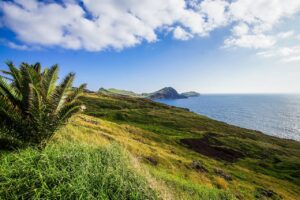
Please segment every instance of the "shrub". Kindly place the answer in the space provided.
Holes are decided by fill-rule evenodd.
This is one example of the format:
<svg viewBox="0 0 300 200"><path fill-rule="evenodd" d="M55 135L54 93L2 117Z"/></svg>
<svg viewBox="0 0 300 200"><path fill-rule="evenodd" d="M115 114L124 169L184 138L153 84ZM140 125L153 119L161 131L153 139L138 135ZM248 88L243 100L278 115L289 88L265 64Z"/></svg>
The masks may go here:
<svg viewBox="0 0 300 200"><path fill-rule="evenodd" d="M9 71L2 71L4 75L0 75L0 127L5 127L13 137L27 144L41 145L42 146L49 140L55 131L63 124L75 113L81 109L81 105L78 98L82 93L85 88L84 84L76 89L71 88L75 77L75 73L69 73L57 87L56 83L58 79L58 72L59 68L56 64L50 68L46 68L42 71L41 65L37 63L33 65L22 63L19 68L15 67L12 62L7 62Z"/></svg>
<svg viewBox="0 0 300 200"><path fill-rule="evenodd" d="M218 177L215 178L215 183L217 187L217 188L222 189L228 189L228 185L226 181L225 182L224 178Z"/></svg>

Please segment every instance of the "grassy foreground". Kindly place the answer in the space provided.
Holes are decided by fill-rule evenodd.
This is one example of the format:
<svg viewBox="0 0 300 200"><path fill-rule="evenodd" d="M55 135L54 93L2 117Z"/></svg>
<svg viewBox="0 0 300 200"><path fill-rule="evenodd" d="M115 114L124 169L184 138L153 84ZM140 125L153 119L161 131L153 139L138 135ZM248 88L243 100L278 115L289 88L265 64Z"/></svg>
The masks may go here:
<svg viewBox="0 0 300 200"><path fill-rule="evenodd" d="M233 126L198 115L183 109L168 106L145 99L128 97L91 94L87 94L82 99L87 107L86 113L73 118L67 126L58 131L48 146L42 151L30 148L17 151L6 151L0 152L0 199L173 199L225 199L283 199L294 200L300 196L300 143L293 141L267 136L259 132Z"/></svg>
<svg viewBox="0 0 300 200"><path fill-rule="evenodd" d="M0 199L156 199L157 195L147 184L146 179L136 173L129 163L128 156L118 146L114 145L98 148L88 145L76 143L58 143L50 145L42 151L36 150L29 148L25 150L2 156L0 167Z"/></svg>

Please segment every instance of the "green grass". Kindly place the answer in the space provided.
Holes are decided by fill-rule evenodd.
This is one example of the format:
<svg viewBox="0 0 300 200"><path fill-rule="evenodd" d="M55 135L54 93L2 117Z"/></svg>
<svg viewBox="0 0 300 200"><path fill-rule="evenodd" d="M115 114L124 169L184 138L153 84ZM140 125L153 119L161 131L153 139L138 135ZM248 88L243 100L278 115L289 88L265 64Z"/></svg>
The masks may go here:
<svg viewBox="0 0 300 200"><path fill-rule="evenodd" d="M86 114L98 118L110 121L124 126L128 126L139 128L143 132L138 140L143 142L137 144L133 144L140 147L145 146L146 150L135 149L132 147L132 152L138 152L139 155L149 155L155 158L159 164L156 166L149 166L157 171L164 171L171 176L180 177L192 185L212 185L216 187L217 174L214 172L214 168L220 168L233 176L233 181L227 181L228 190L235 194L236 197L242 197L245 199L255 199L256 192L260 188L274 191L276 195L286 199L294 199L300 195L299 169L300 167L300 143L295 141L282 139L266 135L260 132L242 128L214 120L208 118L191 112L185 109L173 107L158 103L145 99L122 96L98 95L89 95L82 98L87 106ZM199 154L193 151L180 143L180 139L189 138L199 138L209 134L211 143L214 147L232 150L245 155L235 163L229 163ZM193 160L200 160L207 168L209 172L203 173L197 173L188 167ZM185 190L180 187L175 187L176 192L185 194ZM155 146L147 148L145 141ZM163 179L170 184L170 179ZM129 134L127 137L135 137ZM175 179L172 182L177 185Z"/></svg>
<svg viewBox="0 0 300 200"><path fill-rule="evenodd" d="M51 144L41 151L30 148L2 156L0 160L0 199L117 199L157 199L157 194L148 185L145 178L137 174L131 165L127 154L116 145L111 145L107 147L98 148L88 145L78 144L74 143L65 143Z"/></svg>
<svg viewBox="0 0 300 200"><path fill-rule="evenodd" d="M172 175L167 172L163 170L152 169L151 172L157 177L161 178L165 183L170 188L174 191L181 191L178 193L176 193L177 197L175 198L179 199L192 200L196 199L211 200L235 200L236 198L231 192L227 190L214 188L203 185L196 184L191 181L190 181L183 177L181 177L177 175Z"/></svg>
<svg viewBox="0 0 300 200"><path fill-rule="evenodd" d="M0 151L0 199L150 199L163 199L182 200L205 199L218 200L241 199L249 200L260 199L278 199L293 200L298 198L300 194L299 170L300 166L300 143L295 141L281 139L265 135L259 132L225 124L191 112L185 109L177 108L157 103L147 99L112 95L87 94L81 99L88 108L85 113L74 118L56 134L51 143L42 151L31 148L15 151ZM189 138L198 139L210 135L208 143L217 148L229 149L243 154L242 158L232 163L203 155L194 151L181 143L180 139ZM199 162L206 170L200 172L192 166L193 161ZM216 169L231 176L231 180L224 178Z"/></svg>

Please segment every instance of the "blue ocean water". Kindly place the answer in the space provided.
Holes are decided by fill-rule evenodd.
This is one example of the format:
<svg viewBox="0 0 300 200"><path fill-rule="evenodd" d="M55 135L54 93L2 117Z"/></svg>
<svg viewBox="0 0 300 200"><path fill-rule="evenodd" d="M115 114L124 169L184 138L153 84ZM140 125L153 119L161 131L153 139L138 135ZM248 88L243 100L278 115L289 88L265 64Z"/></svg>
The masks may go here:
<svg viewBox="0 0 300 200"><path fill-rule="evenodd" d="M217 120L242 127L261 131L269 135L296 140L300 141L300 95L202 95L198 97L192 97L187 99L169 100L157 100L159 102L174 106L187 108L194 112L204 115Z"/></svg>

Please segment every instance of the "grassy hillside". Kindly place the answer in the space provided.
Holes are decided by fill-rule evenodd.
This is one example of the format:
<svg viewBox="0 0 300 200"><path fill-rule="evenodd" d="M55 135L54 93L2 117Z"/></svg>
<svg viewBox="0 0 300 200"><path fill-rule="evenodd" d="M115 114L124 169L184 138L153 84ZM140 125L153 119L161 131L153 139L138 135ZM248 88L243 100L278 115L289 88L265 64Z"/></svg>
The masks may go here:
<svg viewBox="0 0 300 200"><path fill-rule="evenodd" d="M87 94L82 98L87 108L85 113L73 118L67 126L58 131L46 149L41 151L31 148L15 151L1 151L0 156L0 199L40 198L85 199L214 199L297 199L300 195L300 143L268 136L258 132L233 126L201 116L184 109L167 106L146 99L121 96Z"/></svg>
<svg viewBox="0 0 300 200"><path fill-rule="evenodd" d="M143 95L135 93L131 91L123 90L112 88L108 89L100 88L98 92L105 95L123 95L133 97L144 97Z"/></svg>
<svg viewBox="0 0 300 200"><path fill-rule="evenodd" d="M199 188L203 186L224 189L238 198L247 199L263 198L280 199L294 199L300 195L300 143L290 140L280 139L265 135L259 132L233 126L204 117L180 108L176 108L153 102L149 100L126 97L119 97L90 95L82 98L88 107L86 114L98 118L116 123L124 129L128 129L127 134L114 136L119 131L111 131L108 135L126 146L129 151L146 163L152 175L162 180L178 194L186 195L193 199Z"/></svg>

